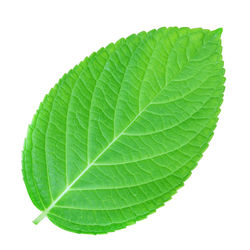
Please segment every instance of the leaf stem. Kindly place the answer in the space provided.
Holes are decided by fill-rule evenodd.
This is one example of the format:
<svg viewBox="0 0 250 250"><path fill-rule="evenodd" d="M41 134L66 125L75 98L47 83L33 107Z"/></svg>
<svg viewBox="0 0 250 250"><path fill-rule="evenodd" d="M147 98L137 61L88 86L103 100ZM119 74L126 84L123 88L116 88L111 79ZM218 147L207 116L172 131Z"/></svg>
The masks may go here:
<svg viewBox="0 0 250 250"><path fill-rule="evenodd" d="M37 217L33 220L33 223L37 225L37 224L47 216L47 210L46 210Z"/></svg>

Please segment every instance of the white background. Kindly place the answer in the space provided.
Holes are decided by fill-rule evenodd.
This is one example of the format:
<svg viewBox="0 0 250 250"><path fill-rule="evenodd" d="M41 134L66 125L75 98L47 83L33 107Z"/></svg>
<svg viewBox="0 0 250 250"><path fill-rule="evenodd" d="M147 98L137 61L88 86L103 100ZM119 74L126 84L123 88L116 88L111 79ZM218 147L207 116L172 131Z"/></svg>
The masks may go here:
<svg viewBox="0 0 250 250"><path fill-rule="evenodd" d="M0 168L0 249L92 249L169 249L212 250L231 249L250 250L250 244L250 119L250 30L249 26L250 22L248 1L212 0L200 1L166 1L107 0L97 1L92 0L72 1L0 0ZM219 121L214 137L199 164L184 186L173 199L148 218L124 229L105 235L80 235L64 231L45 219L36 227L31 221L40 213L31 202L24 185L21 173L21 152L28 125L44 96L62 75L92 52L118 39L143 30L147 31L163 26L183 26L213 29L224 27L222 38L223 50L226 72L226 90Z"/></svg>

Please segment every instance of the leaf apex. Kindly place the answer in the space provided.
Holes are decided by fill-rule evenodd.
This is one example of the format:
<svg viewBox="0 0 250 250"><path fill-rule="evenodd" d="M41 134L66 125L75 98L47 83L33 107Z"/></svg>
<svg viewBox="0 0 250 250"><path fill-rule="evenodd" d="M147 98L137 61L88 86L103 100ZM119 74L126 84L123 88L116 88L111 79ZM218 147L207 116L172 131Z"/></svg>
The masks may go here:
<svg viewBox="0 0 250 250"><path fill-rule="evenodd" d="M221 36L222 32L223 32L223 28L221 27L219 28L215 30L214 29L214 33L215 33Z"/></svg>

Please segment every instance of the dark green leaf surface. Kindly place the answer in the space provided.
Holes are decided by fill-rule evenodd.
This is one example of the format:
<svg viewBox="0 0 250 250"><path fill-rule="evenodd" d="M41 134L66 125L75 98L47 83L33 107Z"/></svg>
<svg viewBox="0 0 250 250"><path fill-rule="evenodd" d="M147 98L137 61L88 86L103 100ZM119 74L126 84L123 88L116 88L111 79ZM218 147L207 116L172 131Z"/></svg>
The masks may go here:
<svg viewBox="0 0 250 250"><path fill-rule="evenodd" d="M162 28L147 33L143 32L111 44L88 57L68 73L63 76L42 102L29 128L23 151L23 176L29 194L35 206L44 212L33 222L37 223L46 216L56 225L71 232L96 234L110 232L127 226L145 217L168 201L189 176L208 145L217 122L224 89L224 73L220 41L221 29L213 31L200 29L178 28Z"/></svg>

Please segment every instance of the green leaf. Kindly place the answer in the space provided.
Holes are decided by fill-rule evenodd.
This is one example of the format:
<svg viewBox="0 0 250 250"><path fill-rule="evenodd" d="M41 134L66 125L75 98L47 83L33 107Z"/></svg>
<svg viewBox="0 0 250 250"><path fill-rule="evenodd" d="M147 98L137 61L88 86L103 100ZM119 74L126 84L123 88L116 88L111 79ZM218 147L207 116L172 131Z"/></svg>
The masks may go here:
<svg viewBox="0 0 250 250"><path fill-rule="evenodd" d="M224 73L220 37L222 29L212 31L201 29L177 28L162 29L143 32L111 44L88 57L73 69L63 76L42 102L29 128L23 151L23 176L29 195L35 206L43 212L33 223L37 223L46 216L56 225L71 232L96 234L110 232L130 225L152 213L172 197L190 175L208 144L213 134L222 101L224 88Z"/></svg>

